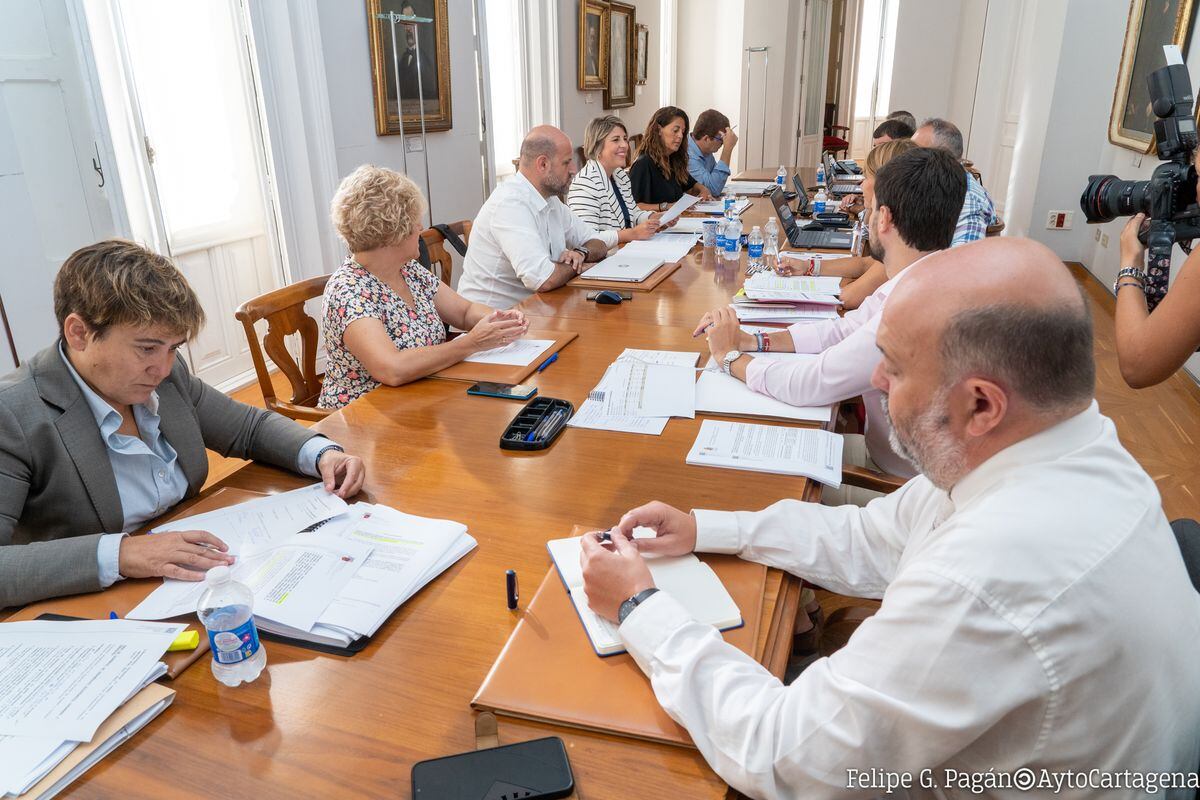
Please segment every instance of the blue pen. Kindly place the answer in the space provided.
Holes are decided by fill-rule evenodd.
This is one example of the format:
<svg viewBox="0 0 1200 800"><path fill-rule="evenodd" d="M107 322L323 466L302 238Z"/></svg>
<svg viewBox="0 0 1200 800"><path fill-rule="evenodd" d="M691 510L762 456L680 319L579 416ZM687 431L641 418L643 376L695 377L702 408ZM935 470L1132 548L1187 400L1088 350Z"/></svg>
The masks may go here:
<svg viewBox="0 0 1200 800"><path fill-rule="evenodd" d="M558 359L558 354L557 352L543 362L536 370L537 373L540 373L553 363Z"/></svg>
<svg viewBox="0 0 1200 800"><path fill-rule="evenodd" d="M114 611L110 611L109 614L109 618L110 620L114 620L119 619L119 618L118 614Z"/></svg>

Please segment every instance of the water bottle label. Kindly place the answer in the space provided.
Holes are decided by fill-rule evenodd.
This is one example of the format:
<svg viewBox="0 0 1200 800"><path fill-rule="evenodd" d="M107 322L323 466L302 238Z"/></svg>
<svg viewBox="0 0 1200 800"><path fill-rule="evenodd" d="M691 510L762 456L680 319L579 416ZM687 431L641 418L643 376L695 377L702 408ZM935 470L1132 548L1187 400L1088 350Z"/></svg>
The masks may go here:
<svg viewBox="0 0 1200 800"><path fill-rule="evenodd" d="M236 629L225 631L208 631L211 649L214 659L221 664L229 664L238 663L252 657L259 649L260 643L256 627L252 618Z"/></svg>
<svg viewBox="0 0 1200 800"><path fill-rule="evenodd" d="M750 258L755 259L761 258L763 254L763 244L750 244L748 247L748 251Z"/></svg>
<svg viewBox="0 0 1200 800"><path fill-rule="evenodd" d="M739 248L739 241L737 237L730 237L726 239L725 248L726 252L736 252Z"/></svg>
<svg viewBox="0 0 1200 800"><path fill-rule="evenodd" d="M814 202L814 213L820 214L825 212L826 205L825 201L819 200Z"/></svg>

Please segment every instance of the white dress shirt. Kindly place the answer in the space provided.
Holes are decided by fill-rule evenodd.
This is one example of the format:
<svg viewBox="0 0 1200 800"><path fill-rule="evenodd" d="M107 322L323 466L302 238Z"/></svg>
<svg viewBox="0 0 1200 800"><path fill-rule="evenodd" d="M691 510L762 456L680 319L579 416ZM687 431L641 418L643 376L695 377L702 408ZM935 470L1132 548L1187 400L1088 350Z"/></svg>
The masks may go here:
<svg viewBox="0 0 1200 800"><path fill-rule="evenodd" d="M1052 792L986 788L977 796L946 782L947 770L1008 775L1019 769L1192 772L1200 761L1200 598L1190 582L1154 483L1121 445L1114 426L1095 406L994 456L945 493L921 476L863 508L782 501L758 513L697 511L698 550L729 553L790 571L838 593L882 598L882 609L860 626L843 649L812 664L788 687L723 639L713 627L696 623L668 593L658 592L630 614L619 630L669 715L687 728L710 765L732 786L756 798L870 797L884 794L850 771L873 768L912 773L913 788L896 796L1021 798L1050 796ZM1144 790L1105 792L1064 788L1059 797L1144 797ZM924 768L938 789L919 787ZM1191 792L1167 791L1166 798L1192 797Z"/></svg>
<svg viewBox="0 0 1200 800"><path fill-rule="evenodd" d="M60 344L59 352L71 376L80 390L95 419L113 471L124 518L122 532L101 536L97 546L100 584L105 589L123 577L119 571L120 542L124 535L148 520L160 515L184 498L188 488L188 480L179 464L176 451L161 433L158 394L152 391L147 403L131 406L140 436L131 436L119 433L123 418L110 404L98 395L76 371ZM303 445L297 457L297 471L308 476L320 476L315 463L319 452L334 443L324 436L314 436Z"/></svg>
<svg viewBox="0 0 1200 800"><path fill-rule="evenodd" d="M810 360L786 361L751 359L746 371L746 384L751 390L797 406L814 406L830 404L861 395L866 409L865 437L870 458L884 471L905 478L916 475L914 466L893 450L889 442L890 425L882 406L880 392L871 386L872 375L881 358L876 342L876 335L886 300L908 271L911 265L881 286L855 309L836 319L792 325L789 329L796 353L818 353L818 358Z"/></svg>
<svg viewBox="0 0 1200 800"><path fill-rule="evenodd" d="M498 309L508 309L532 295L553 273L556 261L564 251L582 245L592 239L601 240L609 249L618 242L616 230L599 232L579 219L556 197L545 199L520 172L497 186L474 220L458 290L459 294L469 300Z"/></svg>

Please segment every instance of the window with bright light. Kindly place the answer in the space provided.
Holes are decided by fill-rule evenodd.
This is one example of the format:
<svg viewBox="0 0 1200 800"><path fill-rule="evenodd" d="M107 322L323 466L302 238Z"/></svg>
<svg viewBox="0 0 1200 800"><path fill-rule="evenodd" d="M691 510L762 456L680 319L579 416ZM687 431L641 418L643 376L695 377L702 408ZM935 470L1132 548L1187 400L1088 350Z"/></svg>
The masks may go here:
<svg viewBox="0 0 1200 800"><path fill-rule="evenodd" d="M863 0L855 94L855 117L860 118L884 118L888 113L892 72L899 5L899 0Z"/></svg>
<svg viewBox="0 0 1200 800"><path fill-rule="evenodd" d="M153 2L121 2L120 10L145 128L154 152L154 174L172 249L234 240L262 233L265 223L258 164L255 157L251 110L242 73L245 56L239 49L231 2L181 2L177 0L157 0ZM169 62L171 70L159 68Z"/></svg>

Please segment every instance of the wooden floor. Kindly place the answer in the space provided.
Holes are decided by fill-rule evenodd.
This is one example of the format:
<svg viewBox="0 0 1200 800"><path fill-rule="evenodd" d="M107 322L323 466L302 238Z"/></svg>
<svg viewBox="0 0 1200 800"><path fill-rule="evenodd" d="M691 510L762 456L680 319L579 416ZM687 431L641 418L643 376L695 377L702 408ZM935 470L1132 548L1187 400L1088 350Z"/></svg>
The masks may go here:
<svg viewBox="0 0 1200 800"><path fill-rule="evenodd" d="M1097 374L1097 396L1102 412L1114 420L1123 443L1154 479L1160 490L1168 518L1190 517L1200 519L1200 389L1182 370L1159 386L1138 390L1128 387L1121 377L1117 362L1113 319L1114 297L1080 263L1067 264L1091 301L1095 330ZM223 458L209 452L210 473L208 483L214 483L239 468L245 461ZM256 383L232 394L234 399L261 407L264 398ZM291 395L281 373L273 373L279 396Z"/></svg>

